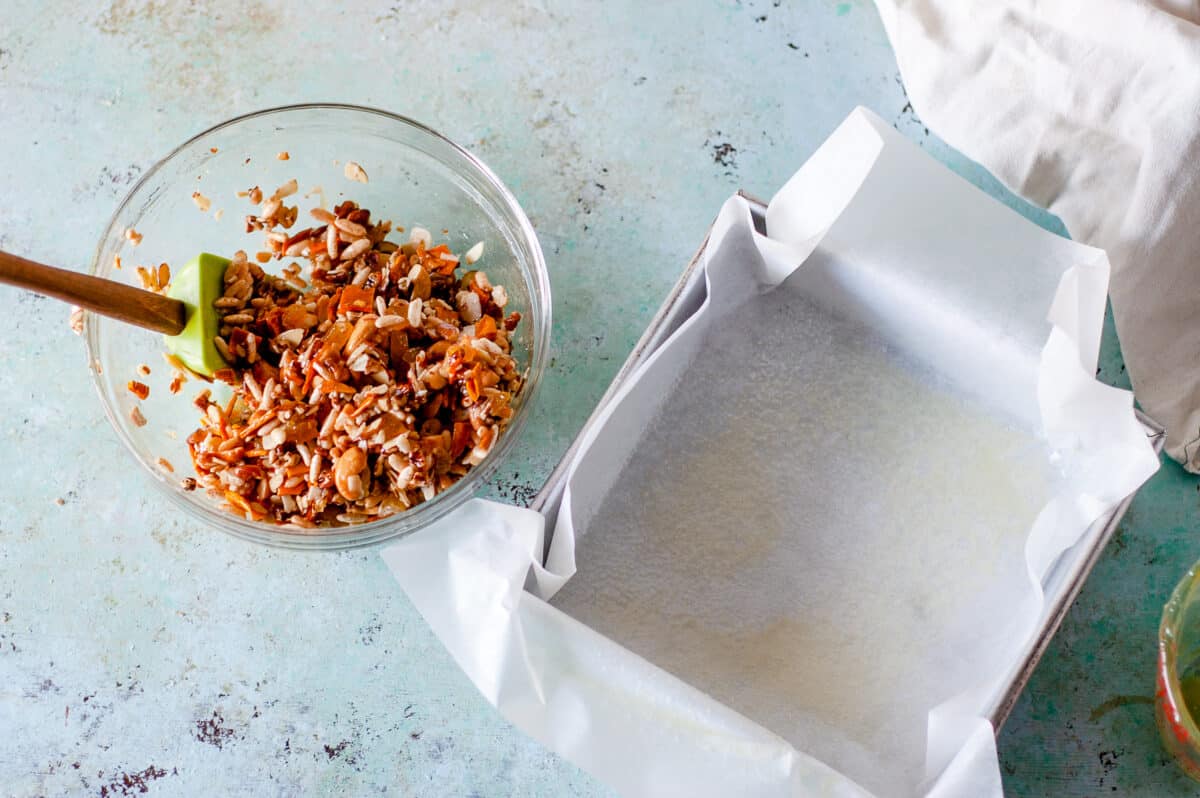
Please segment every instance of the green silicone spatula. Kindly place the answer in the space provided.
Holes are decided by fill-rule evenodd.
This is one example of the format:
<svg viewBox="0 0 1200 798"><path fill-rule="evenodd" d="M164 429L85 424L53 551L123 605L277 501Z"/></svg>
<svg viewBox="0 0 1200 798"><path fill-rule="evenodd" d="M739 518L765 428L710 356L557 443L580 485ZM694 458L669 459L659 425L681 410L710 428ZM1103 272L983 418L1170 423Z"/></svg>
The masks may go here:
<svg viewBox="0 0 1200 798"><path fill-rule="evenodd" d="M190 261L174 275L167 297L120 283L41 264L0 251L0 282L16 286L71 303L100 314L163 334L168 348L192 371L207 377L226 365L212 342L218 331L218 318L212 302L223 294L223 278L229 260L205 252Z"/></svg>

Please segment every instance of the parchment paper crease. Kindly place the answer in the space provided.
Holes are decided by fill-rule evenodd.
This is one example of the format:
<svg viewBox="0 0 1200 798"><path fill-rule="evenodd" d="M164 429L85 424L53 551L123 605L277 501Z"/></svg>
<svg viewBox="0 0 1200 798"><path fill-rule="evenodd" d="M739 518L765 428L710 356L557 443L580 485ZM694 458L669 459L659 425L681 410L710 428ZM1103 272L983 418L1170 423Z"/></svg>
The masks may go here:
<svg viewBox="0 0 1200 798"><path fill-rule="evenodd" d="M1104 253L1047 234L995 203L929 159L868 111L856 110L770 202L766 237L755 231L746 201L731 197L714 225L703 263L705 300L633 374L585 437L571 470L546 563L540 561L547 521L532 511L480 501L385 550L384 558L414 603L479 690L516 726L629 796L721 796L1002 795L992 729L985 716L1030 644L1046 608L1040 585L1048 570L1096 519L1147 479L1159 463L1132 411L1131 395L1094 381L1109 268Z"/></svg>
<svg viewBox="0 0 1200 798"><path fill-rule="evenodd" d="M1195 368L1200 339L1195 298L1200 287L1196 253L1200 248L1200 5L1194 0L994 0L982 4L957 0L875 0L895 52L907 93L923 121L948 143L984 165L1013 191L1059 216L1074 239L1105 248L1114 266L1111 288L1113 314L1128 372L1143 408L1167 430L1167 452L1191 471L1200 471L1200 369Z"/></svg>

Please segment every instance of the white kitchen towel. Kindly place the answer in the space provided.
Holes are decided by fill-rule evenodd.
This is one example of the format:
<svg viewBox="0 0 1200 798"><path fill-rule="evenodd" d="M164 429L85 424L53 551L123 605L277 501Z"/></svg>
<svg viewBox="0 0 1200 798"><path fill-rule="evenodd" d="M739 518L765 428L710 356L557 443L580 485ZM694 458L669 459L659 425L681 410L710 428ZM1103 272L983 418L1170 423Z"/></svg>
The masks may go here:
<svg viewBox="0 0 1200 798"><path fill-rule="evenodd" d="M1144 409L1167 429L1167 452L1191 471L1200 471L1200 220L1200 4L1187 0L991 0L985 3L956 0L876 0L910 98L923 121L944 140L986 167L1015 192L1061 217L1073 239L1107 250L1113 269L1110 292L1118 335L1136 395Z"/></svg>

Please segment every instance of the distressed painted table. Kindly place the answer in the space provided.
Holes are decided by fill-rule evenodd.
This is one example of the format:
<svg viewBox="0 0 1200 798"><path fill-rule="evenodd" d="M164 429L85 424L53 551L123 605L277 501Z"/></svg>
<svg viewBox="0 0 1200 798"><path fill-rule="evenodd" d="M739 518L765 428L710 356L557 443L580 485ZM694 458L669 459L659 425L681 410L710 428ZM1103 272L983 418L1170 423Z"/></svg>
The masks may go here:
<svg viewBox="0 0 1200 798"><path fill-rule="evenodd" d="M689 3L465 2L454 7L403 1L316 7L264 0L118 0L103 4L6 0L0 6L0 247L82 269L113 206L145 169L182 139L231 115L271 105L329 99L380 106L427 121L480 154L513 188L541 234L555 286L554 359L532 431L490 492L516 502L527 502L588 413L728 194L740 187L768 197L856 104L870 106L959 173L1053 230L1058 223L1007 195L988 175L928 134L906 101L885 35L870 3L784 0ZM0 347L0 676L0 793L18 796L389 794L435 796L608 795L604 787L512 729L478 697L398 590L374 550L332 555L280 553L230 539L173 514L136 470L103 419L85 372L82 343L69 332L63 306L0 288L0 302L10 318ZM1171 464L1142 491L999 738L1006 785L1011 795L1188 795L1194 792L1159 750L1149 703L1157 614L1172 584L1200 552L1196 481ZM1121 385L1124 369L1110 328L1100 376Z"/></svg>

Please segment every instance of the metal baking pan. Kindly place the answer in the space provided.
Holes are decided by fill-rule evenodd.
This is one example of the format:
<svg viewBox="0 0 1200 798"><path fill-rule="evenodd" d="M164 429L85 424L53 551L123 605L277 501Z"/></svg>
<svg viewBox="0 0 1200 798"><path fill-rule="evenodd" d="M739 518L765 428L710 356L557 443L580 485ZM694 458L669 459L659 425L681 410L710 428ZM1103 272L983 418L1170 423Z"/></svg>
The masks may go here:
<svg viewBox="0 0 1200 798"><path fill-rule="evenodd" d="M992 699L986 713L998 733L1041 657L1133 499L1132 494L1091 526L1080 540L1063 554L1052 568L1043 585L1046 603L1038 634L1028 645L1028 649L1005 689ZM557 515L565 487L568 470L582 440L632 371L668 337L703 301L704 291L699 264L708 241L706 237L601 398L593 412L531 503L531 507L552 521ZM1164 443L1164 432L1159 425L1139 411L1138 418L1157 453L1161 453ZM765 232L765 203L742 192L738 192L750 203L755 224L760 232ZM548 523L546 545L548 550L554 523Z"/></svg>

